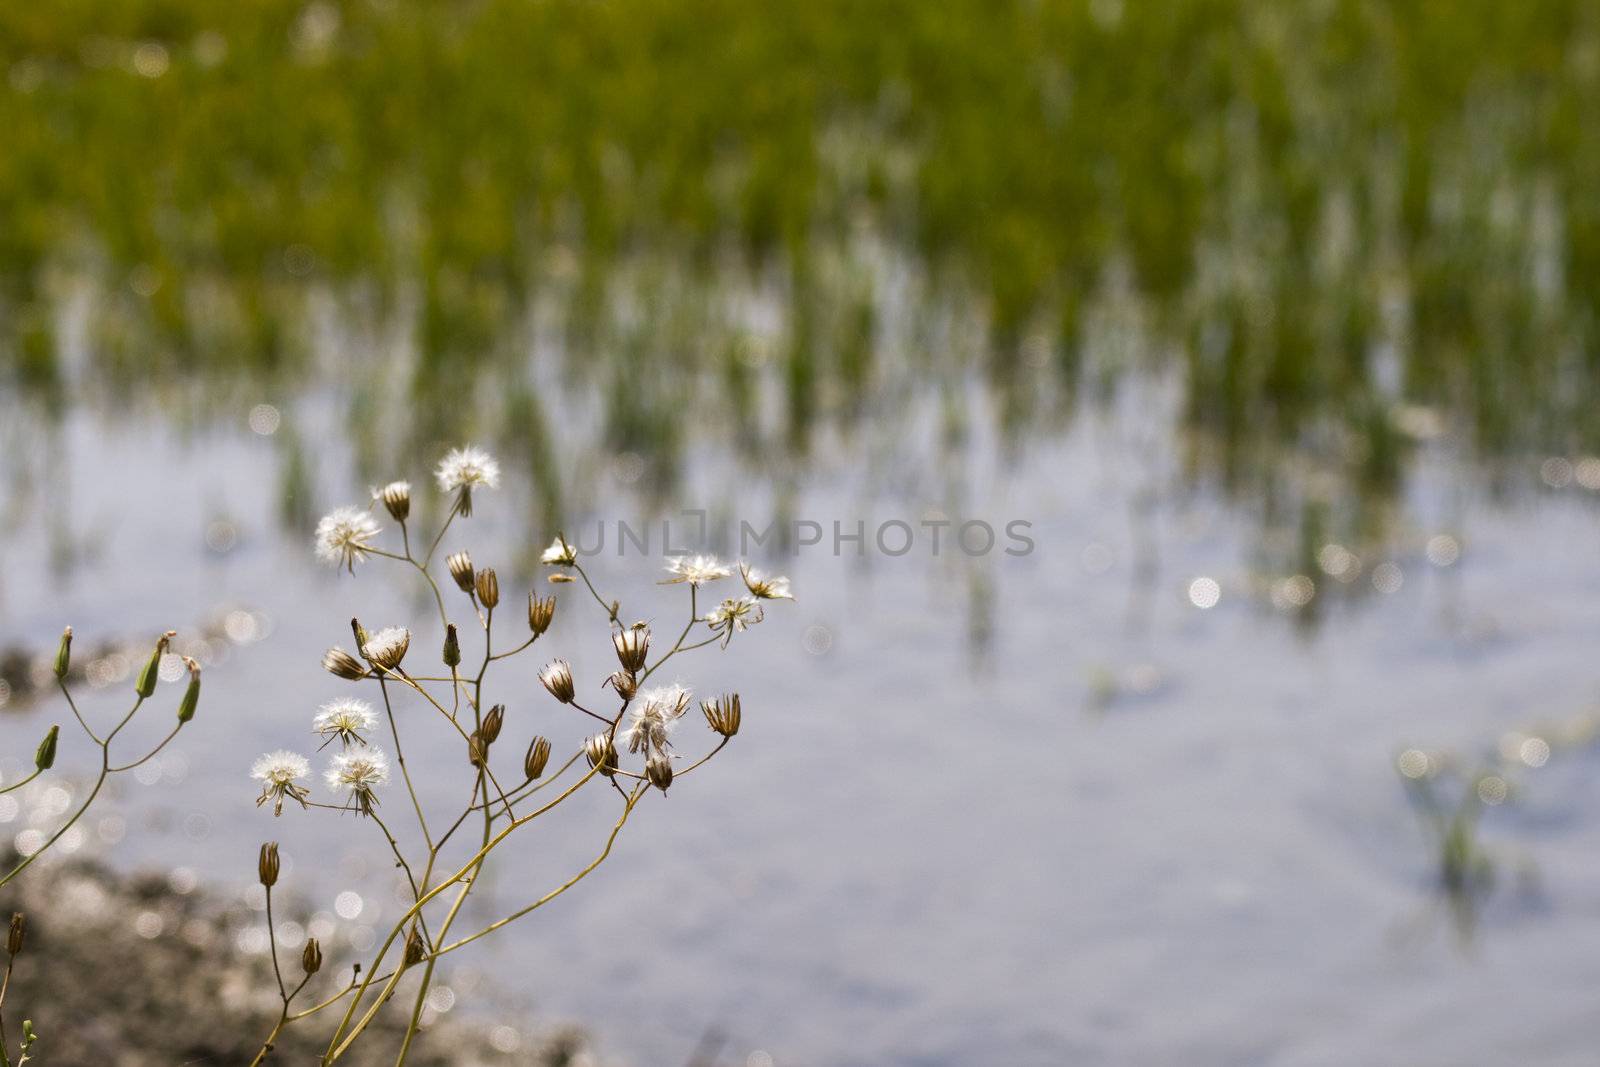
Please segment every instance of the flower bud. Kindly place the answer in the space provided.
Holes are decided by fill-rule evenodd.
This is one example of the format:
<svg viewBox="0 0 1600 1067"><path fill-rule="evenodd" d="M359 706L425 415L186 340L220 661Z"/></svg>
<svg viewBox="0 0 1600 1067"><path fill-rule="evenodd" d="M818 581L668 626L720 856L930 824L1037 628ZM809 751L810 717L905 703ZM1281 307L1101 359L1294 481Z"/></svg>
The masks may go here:
<svg viewBox="0 0 1600 1067"><path fill-rule="evenodd" d="M484 568L476 574L476 589L479 602L487 609L491 610L497 606L499 601L499 587L496 573L493 568Z"/></svg>
<svg viewBox="0 0 1600 1067"><path fill-rule="evenodd" d="M610 685L624 701L631 701L637 692L637 679L632 672L620 670L611 674L603 685Z"/></svg>
<svg viewBox="0 0 1600 1067"><path fill-rule="evenodd" d="M25 917L23 913L17 912L11 916L8 934L7 945L7 952L9 956L17 956L22 950L25 938Z"/></svg>
<svg viewBox="0 0 1600 1067"><path fill-rule="evenodd" d="M68 673L70 665L70 653L73 634L71 626L67 626L63 630L55 660L54 673L58 679L64 679Z"/></svg>
<svg viewBox="0 0 1600 1067"><path fill-rule="evenodd" d="M555 660L540 671L539 676L541 682L550 693L562 703L572 703L575 699L575 687L569 664L563 660Z"/></svg>
<svg viewBox="0 0 1600 1067"><path fill-rule="evenodd" d="M671 761L665 756L658 753L653 755L646 761L645 772L647 780L654 786L663 792L667 790L673 780L673 769Z"/></svg>
<svg viewBox="0 0 1600 1067"><path fill-rule="evenodd" d="M200 690L201 668L199 663L186 655L183 659L190 673L190 679L177 711L177 718L180 723L186 723L192 720L196 712Z"/></svg>
<svg viewBox="0 0 1600 1067"><path fill-rule="evenodd" d="M278 879L280 867L279 848L277 842L269 842L263 844L260 848L258 860L258 877L261 884L265 887L270 888L274 886Z"/></svg>
<svg viewBox="0 0 1600 1067"><path fill-rule="evenodd" d="M612 634L615 650L624 669L636 673L644 667L647 658L650 639L650 630L642 624L637 624L633 627L617 631Z"/></svg>
<svg viewBox="0 0 1600 1067"><path fill-rule="evenodd" d="M160 661L167 651L172 638L176 636L175 631L167 631L159 638L151 657L139 675L136 686L136 692L142 698L148 698L153 695L159 678Z"/></svg>
<svg viewBox="0 0 1600 1067"><path fill-rule="evenodd" d="M461 653L457 629L454 624L447 624L447 630L442 653L443 661L446 665L453 668L458 666L461 662Z"/></svg>
<svg viewBox="0 0 1600 1067"><path fill-rule="evenodd" d="M480 731L487 744L493 744L498 738L502 730L505 708L501 703L493 706L485 716L480 727Z"/></svg>
<svg viewBox="0 0 1600 1067"><path fill-rule="evenodd" d="M469 764L475 767L481 767L485 765L487 758L487 750L488 746L480 732L475 730L468 739L468 758Z"/></svg>
<svg viewBox="0 0 1600 1067"><path fill-rule="evenodd" d="M403 481L395 481L386 486L376 494L390 514L397 522L404 523L408 518L410 510L410 483Z"/></svg>
<svg viewBox="0 0 1600 1067"><path fill-rule="evenodd" d="M336 646L329 649L324 655L322 662L324 669L337 676L349 680L361 680L367 675L367 667L349 653Z"/></svg>
<svg viewBox="0 0 1600 1067"><path fill-rule="evenodd" d="M426 945L419 930L416 926L412 926L407 935L404 949L403 966L409 967L421 962L426 956Z"/></svg>
<svg viewBox="0 0 1600 1067"><path fill-rule="evenodd" d="M318 940L314 938L308 938L303 951L301 960L304 973L308 976L315 975L322 967L322 954Z"/></svg>
<svg viewBox="0 0 1600 1067"><path fill-rule="evenodd" d="M591 767L596 768L600 774L609 777L614 776L618 768L618 758L614 743L608 732L591 736L585 743L585 755Z"/></svg>
<svg viewBox="0 0 1600 1067"><path fill-rule="evenodd" d="M530 630L536 637L545 634L552 622L556 606L556 600L554 596L540 598L530 592L528 600L528 622Z"/></svg>
<svg viewBox="0 0 1600 1067"><path fill-rule="evenodd" d="M35 765L38 770L49 770L55 761L60 725L52 725L36 750Z"/></svg>
<svg viewBox="0 0 1600 1067"><path fill-rule="evenodd" d="M525 756L524 769L526 779L530 781L537 779L541 776L547 765L551 751L551 744L547 739L541 736L536 736L530 744Z"/></svg>
<svg viewBox="0 0 1600 1067"><path fill-rule="evenodd" d="M738 732L741 722L741 703L739 694L722 694L713 701L702 702L701 706L708 725L716 732L727 738L734 736Z"/></svg>
<svg viewBox="0 0 1600 1067"><path fill-rule="evenodd" d="M357 652L364 654L364 648L367 642L367 632L357 618L352 617L351 622L351 627L355 642Z"/></svg>
<svg viewBox="0 0 1600 1067"><path fill-rule="evenodd" d="M447 556L446 563L449 573L460 589L470 595L475 592L475 574L469 552L463 551Z"/></svg>

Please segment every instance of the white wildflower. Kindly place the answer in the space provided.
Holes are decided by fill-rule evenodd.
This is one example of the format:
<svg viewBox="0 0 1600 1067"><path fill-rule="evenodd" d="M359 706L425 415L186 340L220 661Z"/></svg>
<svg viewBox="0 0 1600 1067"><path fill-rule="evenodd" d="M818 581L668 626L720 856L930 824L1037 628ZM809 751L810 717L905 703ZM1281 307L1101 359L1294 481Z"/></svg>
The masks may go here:
<svg viewBox="0 0 1600 1067"><path fill-rule="evenodd" d="M343 565L353 573L354 564L366 558L367 553L374 549L373 541L382 529L368 511L352 507L339 507L318 522L315 534L315 550L318 558L330 564Z"/></svg>
<svg viewBox="0 0 1600 1067"><path fill-rule="evenodd" d="M674 576L666 580L663 584L687 583L694 587L729 576L732 571L713 556L703 555L682 556L669 560L666 570Z"/></svg>
<svg viewBox="0 0 1600 1067"><path fill-rule="evenodd" d="M474 447L452 449L440 462L436 470L436 478L441 490L457 492L456 510L465 517L471 515L471 493L476 488L494 489L499 486L500 470L498 462L484 450Z"/></svg>
<svg viewBox="0 0 1600 1067"><path fill-rule="evenodd" d="M366 743L365 732L373 729L378 721L376 713L368 703L360 699L347 698L325 703L313 720L313 731L325 738L324 745L337 739L345 745Z"/></svg>
<svg viewBox="0 0 1600 1067"><path fill-rule="evenodd" d="M572 545L565 541L564 536L558 535L541 555L541 564L557 566L573 566L576 561L576 550Z"/></svg>
<svg viewBox="0 0 1600 1067"><path fill-rule="evenodd" d="M287 750L279 750L264 754L255 761L250 772L252 778L263 783L263 791L257 802L258 807L272 801L275 815L280 815L286 798L295 800L305 806L308 790L298 782L310 773L310 765L305 757Z"/></svg>
<svg viewBox="0 0 1600 1067"><path fill-rule="evenodd" d="M677 684L643 690L637 695L630 720L620 736L627 741L629 751L635 753L652 749L663 754L669 751L668 737L672 728L683 715L690 703L691 693L684 687Z"/></svg>
<svg viewBox="0 0 1600 1067"><path fill-rule="evenodd" d="M727 598L716 608L706 614L703 619L713 631L722 634L722 647L726 648L735 632L744 630L762 621L765 613L754 597Z"/></svg>
<svg viewBox="0 0 1600 1067"><path fill-rule="evenodd" d="M350 805L368 813L377 803L374 790L388 781L389 772L387 759L382 751L373 747L365 747L336 754L323 775L330 789L337 793L348 792Z"/></svg>
<svg viewBox="0 0 1600 1067"><path fill-rule="evenodd" d="M794 599L790 589L790 580L783 576L767 576L745 563L740 563L741 575L748 590L756 599Z"/></svg>

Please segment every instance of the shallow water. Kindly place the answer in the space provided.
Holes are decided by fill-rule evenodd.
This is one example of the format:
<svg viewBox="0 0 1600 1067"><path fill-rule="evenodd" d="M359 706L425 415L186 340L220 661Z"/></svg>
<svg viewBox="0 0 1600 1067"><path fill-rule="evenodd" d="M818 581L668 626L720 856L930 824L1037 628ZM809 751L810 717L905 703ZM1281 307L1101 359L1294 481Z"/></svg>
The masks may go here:
<svg viewBox="0 0 1600 1067"><path fill-rule="evenodd" d="M1349 584L1313 574L1320 620L1308 626L1279 575L1262 573L1259 519L1183 479L1177 442L1151 424L1171 393L1149 382L1006 462L981 434L966 449L964 515L1032 522L1028 556L834 555L828 543L776 561L799 593L725 653L698 651L679 674L703 692L740 688L747 725L721 759L640 807L611 859L578 889L443 970L464 1005L478 969L500 977L539 1011L593 1026L610 1052L633 1063L683 1063L708 1029L724 1033L732 1060L765 1050L777 1064L1583 1062L1594 1046L1600 789L1591 750L1564 751L1517 779L1516 804L1487 810L1482 828L1502 875L1472 941L1459 940L1438 892L1435 847L1409 805L1393 762L1408 745L1487 753L1507 731L1584 712L1596 697L1587 657L1600 638L1600 559L1589 492L1571 483L1496 500L1442 443L1418 459L1389 557L1368 559ZM246 405L215 429L180 436L158 417L71 410L57 434L34 437L26 467L60 474L5 536L1 638L43 646L65 621L90 637L191 629L214 611L244 609L206 674L202 714L159 767L100 807L83 848L127 868L167 870L247 893L260 840L283 840L287 882L338 926L336 959L397 911L378 835L349 817L255 809L247 765L264 748L301 747L314 705L346 690L317 664L356 613L372 626L426 617L430 605L376 561L351 578L316 566L302 536L281 533L273 494L282 457L248 422ZM888 480L841 444L816 462L792 509L821 523L918 519L947 504L935 465ZM509 752L536 730L572 746L584 723L538 691L532 671L558 653L592 686L611 666L602 613L566 588L556 627L507 678ZM553 886L590 858L620 801L599 787L501 857L474 918L489 919ZM764 524L775 513L768 488L709 453L693 456L678 501ZM526 486L515 477L448 540L483 563L512 559L547 533L520 525ZM678 618L682 589L656 586L658 558L601 556L595 579L633 617ZM295 417L316 454L312 488L324 503L361 497L331 406L310 398ZM457 804L460 752L420 707L401 702L409 761L452 768L420 781L425 804ZM0 771L10 778L60 705L48 699L0 717ZM645 519L638 486L611 474L586 503L587 522ZM11 834L45 819L51 799L38 789L2 815ZM131 684L122 679L85 699L88 714L110 716ZM141 736L154 737L178 688L166 686ZM508 602L536 576L501 567ZM365 896L353 920L336 917L339 893ZM431 655L438 636L421 621L413 655ZM61 765L81 769L83 746L70 739ZM391 789L384 805L402 823L404 794Z"/></svg>

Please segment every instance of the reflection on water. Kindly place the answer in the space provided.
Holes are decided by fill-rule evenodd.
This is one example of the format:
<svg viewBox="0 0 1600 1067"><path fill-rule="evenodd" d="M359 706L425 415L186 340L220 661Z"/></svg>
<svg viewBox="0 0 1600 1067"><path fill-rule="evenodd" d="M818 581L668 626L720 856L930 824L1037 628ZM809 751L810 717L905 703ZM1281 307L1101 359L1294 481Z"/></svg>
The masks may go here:
<svg viewBox="0 0 1600 1067"><path fill-rule="evenodd" d="M601 465L616 460L664 498L704 440L789 484L832 439L898 439L908 389L944 396L936 441L957 457L981 417L1015 450L1141 367L1175 377L1183 477L1213 484L1259 513L1278 577L1316 579L1323 546L1385 552L1417 444L1445 437L1496 485L1527 481L1501 461L1542 449L1570 466L1596 463L1594 335L1600 219L1591 196L1600 152L1584 103L1600 90L1600 20L1582 3L1529 4L1465 19L1447 7L1230 3L990 5L779 6L481 3L469 13L318 0L229 9L186 3L0 15L0 121L13 132L0 167L0 284L8 377L46 412L73 400L147 397L200 426L228 400L295 404L308 383L344 385L342 426L367 473L465 436L491 439L534 477L536 517L565 514ZM575 437L606 452L574 470L562 448ZM284 434L288 485L310 444ZM991 392L980 414L962 401L973 380ZM579 412L557 382L591 399Z"/></svg>
<svg viewBox="0 0 1600 1067"><path fill-rule="evenodd" d="M208 4L0 9L0 375L2 775L57 710L33 696L29 655L73 621L108 692L119 689L117 645L175 625L206 647L215 708L75 846L231 885L275 826L253 807L244 769L329 697L317 660L350 618L425 616L427 604L342 582L310 564L306 533L318 515L466 440L492 446L510 471L505 492L473 519L471 551L514 589L552 534L703 510L718 523L1031 521L1029 555L779 549L801 601L730 684L765 694L731 758L623 844L622 862L473 963L519 977L544 1010L581 1019L636 1062L683 1062L703 1037L751 1063L1002 1063L1558 1059L1591 1048L1599 794L1592 747L1537 722L1590 705L1600 452L1593 412L1600 143L1584 107L1600 90L1600 19L1581 3L1497 6L1222 3L680 5L547 3L403 9L384 3ZM327 944L358 950L390 906L341 827L306 825L299 869ZM581 823L495 871L494 900L583 858ZM1480 954L1395 934L1435 892ZM62 797L41 792L0 809L0 834L36 833ZM653 560L605 555L602 575L630 588ZM630 924L645 899L677 903L651 930Z"/></svg>

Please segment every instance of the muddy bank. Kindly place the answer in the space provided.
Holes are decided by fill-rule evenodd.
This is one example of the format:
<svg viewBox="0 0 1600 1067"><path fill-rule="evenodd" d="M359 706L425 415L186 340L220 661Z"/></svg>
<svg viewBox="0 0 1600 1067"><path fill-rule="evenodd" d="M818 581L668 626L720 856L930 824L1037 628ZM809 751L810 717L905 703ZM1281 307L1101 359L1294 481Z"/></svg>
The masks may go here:
<svg viewBox="0 0 1600 1067"><path fill-rule="evenodd" d="M25 1018L39 1035L32 1061L45 1066L152 1067L249 1064L276 1019L280 1005L268 957L239 949L264 922L258 911L196 890L181 893L160 876L121 877L96 864L34 868L0 894L0 920L19 910L27 915L26 942L4 1001L4 1024L13 1055ZM585 1036L574 1028L516 1018L510 1026L503 1009L490 1018L475 1016L465 994L444 1013L434 1011L408 1062L419 1067L517 1064L538 1067L579 1067L598 1063ZM275 1047L271 1064L315 1064L337 1020L330 1012L292 1026ZM404 995L391 1004L350 1062L363 1065L393 1062L411 998ZM349 981L346 961L329 959L295 1006L319 1003ZM286 975L301 976L298 947L280 956Z"/></svg>

